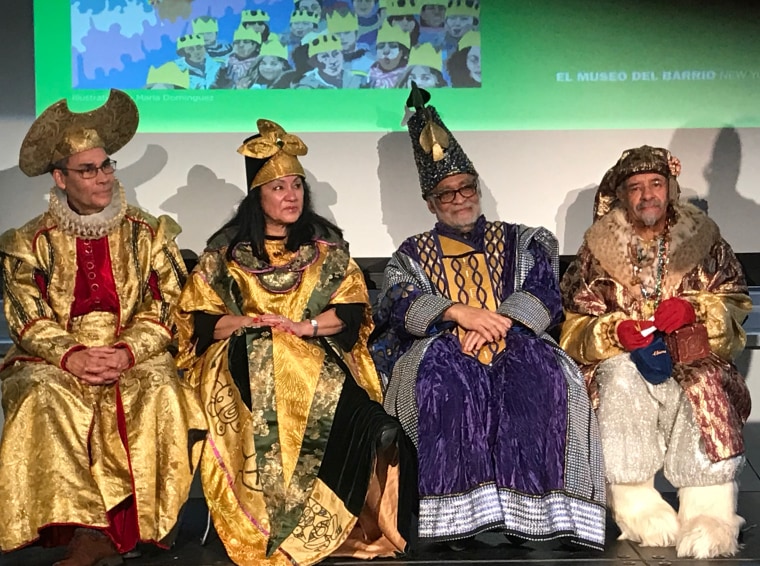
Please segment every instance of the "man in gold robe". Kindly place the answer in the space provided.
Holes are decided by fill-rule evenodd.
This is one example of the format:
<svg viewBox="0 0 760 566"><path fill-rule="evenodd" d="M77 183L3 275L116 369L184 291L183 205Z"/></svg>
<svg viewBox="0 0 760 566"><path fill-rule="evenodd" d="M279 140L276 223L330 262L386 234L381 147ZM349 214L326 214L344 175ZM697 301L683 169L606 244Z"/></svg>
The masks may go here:
<svg viewBox="0 0 760 566"><path fill-rule="evenodd" d="M646 546L676 546L678 555L702 558L736 554L738 532L744 520L736 514L737 490L735 480L745 460L742 429L750 410L749 391L732 361L746 343L741 325L751 306L741 266L714 222L695 207L679 201L678 175L681 165L666 149L644 146L626 151L604 177L596 195L593 222L577 255L560 284L566 316L560 345L582 366L599 419L609 496L608 501L623 537ZM654 476L659 469L678 490L680 503L678 513L654 489Z"/></svg>
<svg viewBox="0 0 760 566"><path fill-rule="evenodd" d="M173 308L186 274L175 240L180 227L168 217L156 218L126 203L124 190L114 176L116 162L109 156L130 141L138 126L138 111L133 101L123 92L112 91L105 105L87 113L72 113L63 99L50 107L34 122L21 146L19 166L28 177L51 173L53 183L47 212L0 237L6 315L14 344L0 366L5 423L0 450L0 549L8 551L35 543L45 546L69 544L68 554L58 566L81 566L121 564L121 554L131 551L140 540L165 545L189 492L193 469L190 417L199 413L192 390L179 379L174 361L167 348L173 337Z"/></svg>

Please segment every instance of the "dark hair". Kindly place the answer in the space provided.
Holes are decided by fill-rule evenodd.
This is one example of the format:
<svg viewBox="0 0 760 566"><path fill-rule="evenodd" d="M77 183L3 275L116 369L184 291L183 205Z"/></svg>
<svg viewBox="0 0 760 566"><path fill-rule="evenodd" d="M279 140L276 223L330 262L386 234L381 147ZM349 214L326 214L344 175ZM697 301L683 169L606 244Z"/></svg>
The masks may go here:
<svg viewBox="0 0 760 566"><path fill-rule="evenodd" d="M392 70L394 71L400 67L408 65L409 58L410 54L410 49L404 45L400 43L396 42L379 42L382 43L397 43L399 47L399 51L401 56L398 65ZM379 62L377 59L377 51L376 53L376 60L373 66L377 65L379 68Z"/></svg>
<svg viewBox="0 0 760 566"><path fill-rule="evenodd" d="M394 21L409 18L407 17L412 17L414 24L414 29L410 33L410 45L414 46L418 44L420 33L420 24L418 20L413 16L406 16L394 15L387 18L389 24L394 25Z"/></svg>
<svg viewBox="0 0 760 566"><path fill-rule="evenodd" d="M64 176L69 174L67 169L69 161L69 156L61 159L50 164L49 169L48 167L48 172L52 173L55 170L60 170Z"/></svg>
<svg viewBox="0 0 760 566"><path fill-rule="evenodd" d="M252 69L253 84L265 85L270 88L276 88L275 86L281 79L283 75L292 69L288 60L278 56L275 56L283 62L283 71L279 77L272 81L270 81L262 76L259 69L264 56L261 56L259 60L254 65Z"/></svg>
<svg viewBox="0 0 760 566"><path fill-rule="evenodd" d="M452 54L449 58L446 64L452 87L477 87L482 85L473 79L470 75L469 69L467 67L467 58L471 49L469 46L464 49L459 50Z"/></svg>
<svg viewBox="0 0 760 566"><path fill-rule="evenodd" d="M402 88L407 89L411 87L407 83L414 67L419 66L426 66L424 65L409 65L405 71L401 76L394 88ZM436 87L444 87L449 86L441 71L432 67L428 67L433 75L436 77Z"/></svg>
<svg viewBox="0 0 760 566"><path fill-rule="evenodd" d="M294 48L291 54L294 66L292 70L284 72L282 76L273 84L271 88L276 89L287 89L292 88L301 81L305 74L313 68L309 65L308 48L308 44L301 44Z"/></svg>
<svg viewBox="0 0 760 566"><path fill-rule="evenodd" d="M261 34L261 44L265 43L268 39L270 35L270 28L268 23L264 22L257 21L255 22L247 22L242 26L246 29L251 29L254 24L261 24L265 26L265 30Z"/></svg>
<svg viewBox="0 0 760 566"><path fill-rule="evenodd" d="M232 259L232 250L238 243L245 242L250 243L253 255L264 262L271 262L265 247L265 219L261 201L261 187L255 187L249 191L247 195L240 203L234 216L207 240L207 245L211 248L217 248L223 245L228 245L227 258ZM316 237L325 237L333 239L342 239L342 230L334 224L314 211L311 196L311 192L307 181L303 178L303 212L296 222L289 226L285 249L295 251L302 245L311 241Z"/></svg>

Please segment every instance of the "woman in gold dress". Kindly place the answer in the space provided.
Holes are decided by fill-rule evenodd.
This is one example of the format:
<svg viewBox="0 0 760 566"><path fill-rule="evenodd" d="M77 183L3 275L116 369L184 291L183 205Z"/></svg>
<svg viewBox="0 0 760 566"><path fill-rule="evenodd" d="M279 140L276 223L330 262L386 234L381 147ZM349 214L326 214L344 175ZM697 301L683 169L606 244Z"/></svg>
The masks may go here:
<svg viewBox="0 0 760 566"><path fill-rule="evenodd" d="M215 526L231 559L239 564L312 564L332 554L367 558L393 555L406 547L406 527L397 522L399 499L407 506L414 501L413 475L410 494L399 494L409 474L399 474L407 461L406 440L395 421L383 411L381 385L365 344L372 327L367 291L361 271L349 255L339 228L312 211L310 194L298 156L307 152L304 142L271 121L258 120L259 134L247 139L238 151L245 155L249 192L232 220L213 235L179 300L180 362L199 389L210 432L202 458L202 483Z"/></svg>

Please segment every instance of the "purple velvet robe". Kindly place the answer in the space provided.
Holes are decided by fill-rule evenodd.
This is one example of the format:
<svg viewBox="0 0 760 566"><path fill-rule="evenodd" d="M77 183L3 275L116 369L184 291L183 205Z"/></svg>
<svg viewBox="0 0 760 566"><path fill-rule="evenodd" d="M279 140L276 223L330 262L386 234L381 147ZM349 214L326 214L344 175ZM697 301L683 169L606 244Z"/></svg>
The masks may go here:
<svg viewBox="0 0 760 566"><path fill-rule="evenodd" d="M565 357L545 331L561 321L562 311L556 268L556 241L548 232L505 223L489 223L481 216L471 234L463 235L439 223L432 231L405 240L389 264L379 306L376 310L377 337L370 346L379 370L390 381L385 409L399 417L418 447L420 511L419 522L420 537L441 540L461 538L494 528L520 537L538 540L563 537L597 548L604 542L604 489L596 426L578 369ZM462 352L454 323L441 321L443 312L454 302L466 302L475 307L490 304L514 322L503 344L486 363ZM457 256L445 255L455 248ZM489 281L480 278L487 272Z"/></svg>

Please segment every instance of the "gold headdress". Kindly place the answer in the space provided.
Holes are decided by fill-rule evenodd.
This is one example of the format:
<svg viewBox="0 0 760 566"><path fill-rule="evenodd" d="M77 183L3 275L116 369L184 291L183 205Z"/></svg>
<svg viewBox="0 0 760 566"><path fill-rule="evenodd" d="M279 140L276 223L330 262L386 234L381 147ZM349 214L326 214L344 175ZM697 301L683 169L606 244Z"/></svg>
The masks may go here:
<svg viewBox="0 0 760 566"><path fill-rule="evenodd" d="M640 147L625 150L615 165L606 172L595 195L594 210L594 220L599 219L619 204L618 191L625 180L634 175L642 173L657 173L669 179L669 186L668 197L671 202L677 201L680 196L680 188L677 179L681 171L681 164L679 159L675 157L665 148L658 148L645 145Z"/></svg>
<svg viewBox="0 0 760 566"><path fill-rule="evenodd" d="M70 111L66 100L61 100L48 107L35 121L26 135L20 148L19 167L28 176L33 177L50 171L53 164L77 153L95 148L103 148L109 156L122 148L135 134L139 120L138 110L133 100L124 92L112 89L106 102L98 108L87 112L79 113Z"/></svg>
<svg viewBox="0 0 760 566"><path fill-rule="evenodd" d="M246 157L246 164L249 181L249 190L279 178L293 175L306 176L297 156L307 155L308 148L298 136L286 133L280 125L272 121L260 118L257 122L259 134L249 139L240 146L237 151Z"/></svg>

